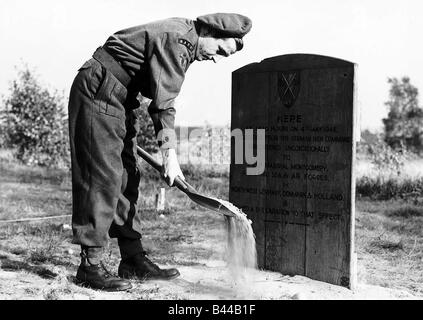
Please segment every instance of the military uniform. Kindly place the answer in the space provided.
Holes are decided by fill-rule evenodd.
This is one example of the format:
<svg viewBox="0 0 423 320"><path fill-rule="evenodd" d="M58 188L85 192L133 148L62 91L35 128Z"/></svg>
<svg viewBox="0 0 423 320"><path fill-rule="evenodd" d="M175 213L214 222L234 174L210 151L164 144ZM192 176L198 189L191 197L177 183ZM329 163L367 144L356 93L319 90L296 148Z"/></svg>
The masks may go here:
<svg viewBox="0 0 423 320"><path fill-rule="evenodd" d="M141 234L140 221L136 213L135 205L138 197L138 187L140 176L136 163L136 138L139 128L138 120L133 110L140 106L136 97L139 91L145 97L152 99L149 109L156 133L165 132L158 143L167 142L162 147L175 148L176 142L173 135L175 113L174 100L180 91L187 69L194 60L198 39L198 33L192 20L175 18L148 24L120 31L110 37L100 50L105 54L113 57L132 79L126 88L107 67L105 59L97 58L96 54L80 68L72 86L69 103L69 119L72 155L73 190L73 220L74 242L88 246L104 246L107 242L108 236L120 238L139 239Z"/></svg>
<svg viewBox="0 0 423 320"><path fill-rule="evenodd" d="M139 122L133 110L139 107L137 97L138 93L152 100L148 110L153 122L159 144L163 148L176 148L174 128L175 111L174 102L180 91L187 71L197 54L200 26L204 24L224 32L229 30L228 37L237 36L241 37L251 29L251 21L243 16L231 14L216 14L199 17L196 21L182 18L173 18L154 22L122 30L109 37L102 47L96 50L92 58L82 65L72 85L69 100L69 126L72 168L73 216L72 220L73 242L84 247L102 247L106 245L109 237L117 238L123 259L142 251L140 218L136 211L140 174L137 167L136 138L139 128Z"/></svg>

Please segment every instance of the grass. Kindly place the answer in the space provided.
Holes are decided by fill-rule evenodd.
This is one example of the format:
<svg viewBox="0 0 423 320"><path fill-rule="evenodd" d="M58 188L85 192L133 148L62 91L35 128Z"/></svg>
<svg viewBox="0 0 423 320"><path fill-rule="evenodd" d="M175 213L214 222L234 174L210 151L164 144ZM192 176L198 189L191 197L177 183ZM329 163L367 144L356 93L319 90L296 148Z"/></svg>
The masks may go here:
<svg viewBox="0 0 423 320"><path fill-rule="evenodd" d="M406 290L423 298L423 273L421 267L423 263L423 207L403 199L376 200L369 197L358 197L356 204L356 249L358 256L359 282ZM144 167L142 171L143 178L140 187L140 199L138 209L143 221L143 244L147 252L153 255L155 261L161 264L174 264L187 266L202 265L205 261L223 259L226 237L224 219L219 215L200 209L181 192L164 184L157 173ZM20 223L0 223L0 271L17 271L33 275L44 281L48 281L49 286L29 284L22 289L21 296L45 299L93 299L97 296L94 290L88 291L73 284L73 278L79 263L79 248L71 243L72 231L63 226L70 223L70 216L48 220ZM14 163L6 153L0 151L0 220L28 217L37 217L71 213L71 190L68 172L25 167ZM223 169L217 173L203 173L199 170L188 170L185 178L201 192L228 199L228 171ZM187 299L179 293L165 295L157 287L147 288L139 286L125 296L128 299ZM110 246L105 251L107 266L110 270L117 270L119 259L118 247L115 241L111 241ZM166 188L166 210L160 213L155 211L155 196L161 186ZM12 289L20 292L20 286Z"/></svg>
<svg viewBox="0 0 423 320"><path fill-rule="evenodd" d="M415 206L410 206L407 202L395 200L383 201L376 201L369 199L361 199L357 204L356 235L356 245L361 273L359 273L359 280L376 285L409 290L419 295L423 295L423 272L421 268L423 261L423 209Z"/></svg>
<svg viewBox="0 0 423 320"><path fill-rule="evenodd" d="M4 293L0 287L0 296L19 291L21 296L51 300L69 298L76 295L76 299L95 299L96 291L82 289L73 283L75 273L80 260L79 247L72 244L72 231L63 226L71 224L71 186L68 172L33 168L17 164L11 158L9 153L2 151L0 155L0 220L4 220L33 217L41 217L68 214L69 216L47 220L18 223L0 223L0 270L22 272L26 275L33 275L49 283L37 285L32 283L21 292L12 285L7 291L7 286L4 282ZM147 252L154 255L154 261L163 264L173 264L190 266L202 264L203 260L223 258L225 242L225 220L219 215L201 210L180 191L169 187L162 181L157 173L144 167L142 171L143 177L140 187L140 200L137 206L143 220L143 246ZM215 176L194 180L199 175L199 171L187 174L187 179L191 179L199 191L220 196L224 195L228 187L227 179L222 185L222 180ZM139 286L126 295L126 299L186 299L186 295L176 294L164 294L156 288L144 288ZM108 257L106 267L115 272L119 263L119 252L117 244L114 239L105 250L104 255ZM155 211L155 196L161 186L166 188L166 210L161 212ZM17 279L18 287L22 285Z"/></svg>

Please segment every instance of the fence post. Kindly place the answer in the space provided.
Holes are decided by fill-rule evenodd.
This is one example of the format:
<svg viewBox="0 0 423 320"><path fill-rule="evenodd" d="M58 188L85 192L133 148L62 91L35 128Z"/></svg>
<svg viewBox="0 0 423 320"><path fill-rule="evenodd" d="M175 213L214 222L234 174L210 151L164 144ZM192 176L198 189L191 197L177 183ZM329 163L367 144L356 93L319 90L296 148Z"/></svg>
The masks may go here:
<svg viewBox="0 0 423 320"><path fill-rule="evenodd" d="M160 188L160 193L159 191L156 195L156 211L163 211L165 207L165 188Z"/></svg>

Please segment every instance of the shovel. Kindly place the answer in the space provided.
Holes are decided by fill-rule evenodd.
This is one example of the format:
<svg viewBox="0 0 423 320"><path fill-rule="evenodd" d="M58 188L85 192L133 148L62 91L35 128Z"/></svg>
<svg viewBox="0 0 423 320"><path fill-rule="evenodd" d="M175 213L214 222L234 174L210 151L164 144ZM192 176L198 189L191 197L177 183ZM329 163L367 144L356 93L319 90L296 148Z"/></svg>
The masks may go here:
<svg viewBox="0 0 423 320"><path fill-rule="evenodd" d="M228 217L236 217L235 213L231 210L225 202L221 200L216 198L210 197L200 194L189 184L178 176L175 178L173 186L174 185L183 192L193 201L201 206L211 210L215 211ZM160 172L161 172L162 165L148 153L144 150L141 147L137 146L137 154L141 157L155 169Z"/></svg>

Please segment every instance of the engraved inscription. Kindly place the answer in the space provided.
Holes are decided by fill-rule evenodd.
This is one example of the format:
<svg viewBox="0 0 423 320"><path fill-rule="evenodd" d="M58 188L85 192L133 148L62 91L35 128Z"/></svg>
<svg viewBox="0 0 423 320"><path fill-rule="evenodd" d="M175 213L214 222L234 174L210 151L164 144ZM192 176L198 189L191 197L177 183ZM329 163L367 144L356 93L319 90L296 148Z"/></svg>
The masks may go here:
<svg viewBox="0 0 423 320"><path fill-rule="evenodd" d="M251 65L233 74L232 128L259 130L264 128L265 166L261 175L246 177L243 173L244 169L241 165L231 164L230 200L240 207L251 218L256 236L261 266L287 274L301 274L315 279L350 287L350 253L354 216L354 193L353 160L355 156L354 129L354 65L348 62L314 55L287 55L267 59L262 63Z"/></svg>

